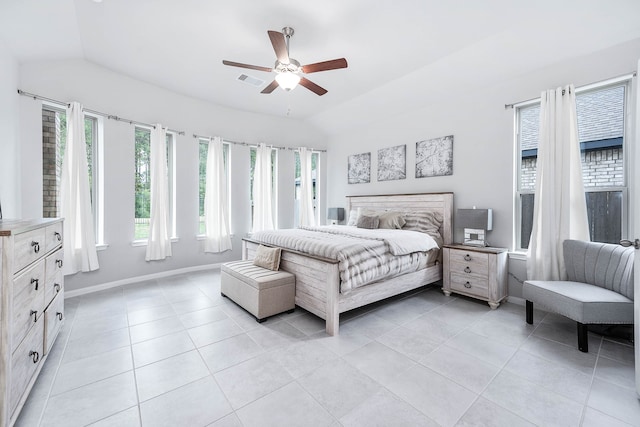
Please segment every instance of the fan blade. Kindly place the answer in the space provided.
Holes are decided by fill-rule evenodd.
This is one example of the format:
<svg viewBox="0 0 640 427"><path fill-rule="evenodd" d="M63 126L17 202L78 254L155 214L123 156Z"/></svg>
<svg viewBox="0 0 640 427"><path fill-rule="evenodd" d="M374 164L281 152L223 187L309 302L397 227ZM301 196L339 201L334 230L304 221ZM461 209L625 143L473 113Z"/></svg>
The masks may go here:
<svg viewBox="0 0 640 427"><path fill-rule="evenodd" d="M224 60L222 61L224 65L237 67L251 69L261 71L270 72L274 70L271 68L252 65L235 62Z"/></svg>
<svg viewBox="0 0 640 427"><path fill-rule="evenodd" d="M280 32L274 31L267 31L277 57L278 61L284 64L289 64L290 62L284 34Z"/></svg>
<svg viewBox="0 0 640 427"><path fill-rule="evenodd" d="M279 86L276 80L273 81L260 92L264 94L269 94L271 93Z"/></svg>
<svg viewBox="0 0 640 427"><path fill-rule="evenodd" d="M300 70L306 74L317 72L343 68L347 68L348 64L345 58L341 58L339 59L335 59L302 66Z"/></svg>
<svg viewBox="0 0 640 427"><path fill-rule="evenodd" d="M303 86L320 96L321 96L327 93L327 90L323 88L309 80L303 77L301 77L299 84Z"/></svg>

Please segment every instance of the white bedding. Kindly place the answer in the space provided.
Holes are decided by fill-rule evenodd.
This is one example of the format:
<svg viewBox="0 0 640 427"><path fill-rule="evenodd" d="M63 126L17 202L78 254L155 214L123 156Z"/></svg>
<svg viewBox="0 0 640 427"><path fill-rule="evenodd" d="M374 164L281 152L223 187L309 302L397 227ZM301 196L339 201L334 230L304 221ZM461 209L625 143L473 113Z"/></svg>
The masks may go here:
<svg viewBox="0 0 640 427"><path fill-rule="evenodd" d="M421 269L426 267L430 251L437 251L439 247L435 240L427 234L414 231L379 229L373 230L342 226L322 226L259 232L252 235L250 240L294 250L312 255L338 260L341 280L341 293L347 293L353 289L371 283Z"/></svg>

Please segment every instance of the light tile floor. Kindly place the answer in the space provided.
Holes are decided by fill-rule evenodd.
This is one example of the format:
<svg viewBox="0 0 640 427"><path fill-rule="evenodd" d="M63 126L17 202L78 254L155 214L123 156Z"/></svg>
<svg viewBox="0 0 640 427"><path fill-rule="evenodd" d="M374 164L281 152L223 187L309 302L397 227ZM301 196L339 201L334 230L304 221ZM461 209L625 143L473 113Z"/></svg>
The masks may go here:
<svg viewBox="0 0 640 427"><path fill-rule="evenodd" d="M525 324L523 306L508 303L493 311L485 303L461 297L446 297L434 286L342 315L339 337L325 335L323 321L301 309L260 323L221 295L218 271L208 271L139 283L66 300L66 323L18 420L17 426L384 426L640 426L640 403L634 391L634 357L631 343L590 333L588 354L577 351L575 323L556 315L536 311L533 325Z"/></svg>

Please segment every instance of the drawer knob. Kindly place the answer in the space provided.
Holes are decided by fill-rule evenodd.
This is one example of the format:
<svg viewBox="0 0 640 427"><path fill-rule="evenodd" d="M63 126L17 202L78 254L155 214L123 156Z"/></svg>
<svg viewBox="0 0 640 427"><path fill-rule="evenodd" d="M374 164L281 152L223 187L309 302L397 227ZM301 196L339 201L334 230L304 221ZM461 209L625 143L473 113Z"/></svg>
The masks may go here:
<svg viewBox="0 0 640 427"><path fill-rule="evenodd" d="M54 285L54 291L55 289L56 293L59 293L61 289L61 288L60 284L56 283Z"/></svg>
<svg viewBox="0 0 640 427"><path fill-rule="evenodd" d="M472 257L468 254L465 254L464 259L466 261L471 261Z"/></svg>
<svg viewBox="0 0 640 427"><path fill-rule="evenodd" d="M30 312L30 316L33 316L34 322L35 324L37 321L37 311L35 310L31 310Z"/></svg>
<svg viewBox="0 0 640 427"><path fill-rule="evenodd" d="M35 284L35 289L33 290L37 291L39 286L39 279L33 278L32 277L31 282L32 285Z"/></svg>
<svg viewBox="0 0 640 427"><path fill-rule="evenodd" d="M467 273L471 273L471 270L467 265L464 270L466 274Z"/></svg>
<svg viewBox="0 0 640 427"><path fill-rule="evenodd" d="M63 260L59 259L57 259L56 262L56 264L58 268L62 268L63 264Z"/></svg>
<svg viewBox="0 0 640 427"><path fill-rule="evenodd" d="M60 242L62 239L62 237L60 233L56 232L54 232L54 235L58 242Z"/></svg>
<svg viewBox="0 0 640 427"><path fill-rule="evenodd" d="M39 253L40 248L39 244L40 243L36 241L32 241L31 244L31 246L36 254Z"/></svg>
<svg viewBox="0 0 640 427"><path fill-rule="evenodd" d="M34 364L38 362L40 357L39 353L36 351L30 351L29 354L30 358L31 357Z"/></svg>
<svg viewBox="0 0 640 427"><path fill-rule="evenodd" d="M468 281L464 284L465 288L470 288L472 287L469 281Z"/></svg>
<svg viewBox="0 0 640 427"><path fill-rule="evenodd" d="M59 318L57 319L61 321L63 318L63 313L61 312L56 312L56 317Z"/></svg>

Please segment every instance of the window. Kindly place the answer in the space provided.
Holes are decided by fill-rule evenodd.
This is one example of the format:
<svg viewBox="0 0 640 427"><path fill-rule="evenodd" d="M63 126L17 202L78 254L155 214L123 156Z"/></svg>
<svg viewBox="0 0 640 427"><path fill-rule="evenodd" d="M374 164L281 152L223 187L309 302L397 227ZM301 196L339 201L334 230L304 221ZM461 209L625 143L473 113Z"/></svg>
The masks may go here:
<svg viewBox="0 0 640 427"><path fill-rule="evenodd" d="M43 217L57 217L61 216L60 207L60 184L62 163L64 156L67 134L67 127L66 110L44 103L42 112L43 148ZM101 183L102 169L101 165L102 159L102 118L85 113L85 137L91 205L94 218L95 240L98 245L104 244L104 239L102 221L102 198Z"/></svg>
<svg viewBox="0 0 640 427"><path fill-rule="evenodd" d="M200 139L199 142L199 223L198 234L203 235L205 232L204 205L206 186L206 167L208 152L208 140ZM227 180L227 194L230 195L229 150L229 143L223 143L223 157L225 168L225 173ZM231 230L232 221L229 217L229 226ZM230 205L230 196L227 198ZM229 212L231 212L230 206L229 204Z"/></svg>
<svg viewBox="0 0 640 427"><path fill-rule="evenodd" d="M135 126L135 216L134 220L135 224L134 240L144 240L148 238L149 234L151 200L150 195L150 186L151 182L150 167L150 141L151 129ZM169 234L175 238L175 193L174 176L175 134L167 132L166 137L168 176L169 188L170 212Z"/></svg>
<svg viewBox="0 0 640 427"><path fill-rule="evenodd" d="M273 148L271 151L271 156L272 168L271 172L272 182L272 204L274 227L276 227L277 221L276 212L277 214L277 149ZM253 189L254 174L256 158L256 148L252 147L250 150L250 197L251 215L252 225L253 223L253 210L254 206Z"/></svg>
<svg viewBox="0 0 640 427"><path fill-rule="evenodd" d="M316 224L319 224L318 194L320 152L312 152L312 181L313 201L314 215L316 220ZM300 178L301 174L300 155L298 151L294 152L295 162L295 182L294 180L295 189L294 198L295 196L294 213L294 227L299 227L300 191Z"/></svg>
<svg viewBox="0 0 640 427"><path fill-rule="evenodd" d="M625 138L625 122L626 100L628 86L627 81L576 90L576 105L578 120L578 129L591 241L617 243L626 231L625 214L627 191L626 183ZM516 111L517 137L519 156L519 173L517 187L517 248L523 250L528 248L533 220L533 209L535 188L540 106L539 101L534 104L518 107Z"/></svg>

